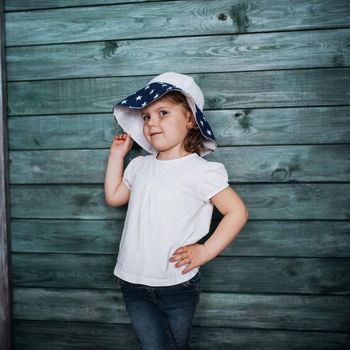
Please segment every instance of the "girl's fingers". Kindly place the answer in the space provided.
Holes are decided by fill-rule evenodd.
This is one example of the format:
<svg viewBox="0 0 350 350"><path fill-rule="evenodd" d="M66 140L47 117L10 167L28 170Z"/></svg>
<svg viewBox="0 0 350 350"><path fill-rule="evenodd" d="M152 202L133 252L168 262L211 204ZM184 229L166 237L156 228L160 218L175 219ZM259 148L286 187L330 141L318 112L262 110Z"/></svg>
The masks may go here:
<svg viewBox="0 0 350 350"><path fill-rule="evenodd" d="M174 253L172 257L169 259L172 261L182 259L184 256L185 258L184 253Z"/></svg>
<svg viewBox="0 0 350 350"><path fill-rule="evenodd" d="M113 139L114 140L126 139L125 138L125 136L121 135L115 135Z"/></svg>
<svg viewBox="0 0 350 350"><path fill-rule="evenodd" d="M185 250L182 246L181 248L179 248L172 254L176 255L174 254L179 254L186 251Z"/></svg>
<svg viewBox="0 0 350 350"><path fill-rule="evenodd" d="M192 257L191 256L182 254L182 255L175 258L172 258L172 262L177 263L177 264L182 262L183 261L188 261L192 260Z"/></svg>
<svg viewBox="0 0 350 350"><path fill-rule="evenodd" d="M183 271L182 269L182 274L185 274L192 270L193 266L192 267L190 263Z"/></svg>
<svg viewBox="0 0 350 350"><path fill-rule="evenodd" d="M117 140L126 139L128 136L129 135L125 133L123 134L119 134L114 136L113 140Z"/></svg>
<svg viewBox="0 0 350 350"><path fill-rule="evenodd" d="M187 258L183 259L174 266L179 267L180 267L184 265L189 264L191 263L191 259L190 258Z"/></svg>
<svg viewBox="0 0 350 350"><path fill-rule="evenodd" d="M172 256L169 260L170 262L174 262L178 260L178 257L174 256Z"/></svg>
<svg viewBox="0 0 350 350"><path fill-rule="evenodd" d="M182 260L180 259L184 258L182 254L177 254L171 257L172 261Z"/></svg>

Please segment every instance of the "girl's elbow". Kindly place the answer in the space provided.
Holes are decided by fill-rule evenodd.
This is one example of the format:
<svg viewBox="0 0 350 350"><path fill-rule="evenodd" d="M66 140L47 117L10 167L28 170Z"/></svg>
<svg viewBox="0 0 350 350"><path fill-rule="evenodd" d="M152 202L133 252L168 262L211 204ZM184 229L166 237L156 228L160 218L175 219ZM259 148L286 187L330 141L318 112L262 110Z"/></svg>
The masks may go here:
<svg viewBox="0 0 350 350"><path fill-rule="evenodd" d="M106 205L111 207L110 201L105 197L104 200L106 204Z"/></svg>
<svg viewBox="0 0 350 350"><path fill-rule="evenodd" d="M244 226L247 222L249 217L249 213L247 208L244 206L243 205L240 216L241 217L242 225Z"/></svg>
<svg viewBox="0 0 350 350"><path fill-rule="evenodd" d="M108 206L113 208L117 208L122 206L124 204L115 201L111 202L112 201L105 201Z"/></svg>
<svg viewBox="0 0 350 350"><path fill-rule="evenodd" d="M244 215L248 221L249 214L248 209L245 205L244 208Z"/></svg>
<svg viewBox="0 0 350 350"><path fill-rule="evenodd" d="M245 212L245 219L247 223L249 217L249 213L247 208L246 206L244 210Z"/></svg>
<svg viewBox="0 0 350 350"><path fill-rule="evenodd" d="M109 196L105 194L104 200L107 205L107 206L112 207L116 207L116 204L114 200L111 200L113 199Z"/></svg>
<svg viewBox="0 0 350 350"><path fill-rule="evenodd" d="M233 215L231 216L235 219L233 220L237 220L237 219L242 222L243 227L244 226L248 220L249 216L249 214L248 210L246 206L243 205L238 208L234 208L226 214Z"/></svg>

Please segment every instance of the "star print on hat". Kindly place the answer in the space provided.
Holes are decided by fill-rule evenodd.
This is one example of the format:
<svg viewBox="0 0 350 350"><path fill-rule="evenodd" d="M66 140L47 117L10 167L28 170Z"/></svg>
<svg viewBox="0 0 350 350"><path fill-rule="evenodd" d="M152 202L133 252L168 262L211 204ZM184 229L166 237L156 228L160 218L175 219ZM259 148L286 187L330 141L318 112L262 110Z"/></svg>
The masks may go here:
<svg viewBox="0 0 350 350"><path fill-rule="evenodd" d="M113 113L118 123L124 131L131 135L134 140L143 148L148 152L154 154L158 152L147 140L143 133L143 128L144 122L141 116L141 109L160 98L170 91L178 91L185 95L200 131L206 140L203 143L205 147L201 152L201 157L213 151L218 147L212 130L202 111L204 103L204 96L200 88L194 81L192 77L183 74L172 72L167 72L157 76L150 81L146 86L125 98L113 107Z"/></svg>

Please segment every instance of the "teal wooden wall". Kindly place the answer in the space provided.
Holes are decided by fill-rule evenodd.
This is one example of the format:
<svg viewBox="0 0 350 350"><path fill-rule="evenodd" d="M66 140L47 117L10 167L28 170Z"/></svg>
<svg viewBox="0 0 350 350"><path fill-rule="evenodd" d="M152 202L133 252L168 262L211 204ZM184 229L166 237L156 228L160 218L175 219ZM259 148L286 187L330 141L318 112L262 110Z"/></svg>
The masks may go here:
<svg viewBox="0 0 350 350"><path fill-rule="evenodd" d="M250 217L248 223L236 240L215 259L202 267L203 289L193 328L193 348L198 350L227 349L309 349L347 349L350 342L350 164L349 160L350 6L347 0L158 1L66 0L48 1L7 0L6 5L6 34L8 94L12 254L12 274L16 349L137 349L136 341L118 288L112 274L127 207L115 209L104 204L103 183L109 148L113 135L122 131L116 124L111 109L118 100L142 86L154 76L168 70L191 74L203 89L206 97L205 111L215 132L220 148L205 159L223 162L228 170L230 183L247 205ZM125 163L144 152L135 144ZM211 234L221 218L220 213L215 209Z"/></svg>

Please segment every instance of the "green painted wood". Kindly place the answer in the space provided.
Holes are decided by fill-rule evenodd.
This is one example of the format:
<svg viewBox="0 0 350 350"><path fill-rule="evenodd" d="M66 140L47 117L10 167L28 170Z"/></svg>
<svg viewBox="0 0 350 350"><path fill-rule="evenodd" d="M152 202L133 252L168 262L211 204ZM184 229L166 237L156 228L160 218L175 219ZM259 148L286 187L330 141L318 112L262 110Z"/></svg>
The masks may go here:
<svg viewBox="0 0 350 350"><path fill-rule="evenodd" d="M55 8L70 7L87 6L98 5L102 2L98 0L55 0L53 3L52 0L5 0L5 10L8 11L33 10L46 9L53 9ZM156 0L104 0L102 5L107 4L130 3L144 2L153 1L158 1ZM166 0L171 1L173 0Z"/></svg>
<svg viewBox="0 0 350 350"><path fill-rule="evenodd" d="M201 87L206 98L205 108L212 109L273 107L292 107L325 106L347 105L350 99L350 68L330 68L326 69L309 69L270 71L197 74L192 75L196 81ZM45 81L17 82L8 82L8 115L39 115L69 113L79 113L112 112L112 107L123 98L144 86L153 77L148 76L144 77L127 77Z"/></svg>
<svg viewBox="0 0 350 350"><path fill-rule="evenodd" d="M274 69L281 69L341 67L350 65L350 29L285 32L242 35L190 37L176 38L176 45L173 45L174 38L138 40L96 42L83 44L47 45L7 48L7 68L8 80L12 81L92 77L124 76L154 74L171 69L174 71L195 72L200 68L202 73L210 72L237 71L252 71Z"/></svg>
<svg viewBox="0 0 350 350"><path fill-rule="evenodd" d="M345 181L350 181L350 144L344 145L280 146L273 147L269 146L227 147L221 148L205 159L209 161L223 162L229 174L229 181L234 183L247 182L255 183L260 182L275 182L332 181L336 182ZM104 183L105 169L108 160L109 150L40 150L38 151L11 151L9 155L11 184L26 184L65 183L69 184L76 183ZM124 161L124 166L130 161Z"/></svg>
<svg viewBox="0 0 350 350"><path fill-rule="evenodd" d="M350 11L349 3L345 0L332 1L326 0L315 2L311 5L301 0L293 1L293 5L287 0L274 1L268 0L243 1L235 0L217 0L215 1L167 1L149 2L134 4L124 4L105 6L111 1L103 2L103 6L94 6L70 8L83 3L69 2L69 8L7 13L6 18L7 45L27 45L49 43L76 42L132 38L163 37L197 35L270 31L345 27L350 25L350 19L343 14ZM35 8L42 7L60 7L60 1L48 1L39 1ZM17 7L14 3L12 9L23 9L23 4L19 3ZM24 6L24 8L33 8L32 2ZM6 10L10 10L7 3Z"/></svg>
<svg viewBox="0 0 350 350"><path fill-rule="evenodd" d="M11 258L10 235L10 214L8 201L10 188L9 189L8 153L8 131L7 126L8 122L7 109L7 96L5 50L5 30L4 1L0 0L0 282L0 345L2 350L11 350L14 346L13 342L12 311L12 296L10 275L11 273Z"/></svg>
<svg viewBox="0 0 350 350"><path fill-rule="evenodd" d="M215 136L219 146L259 145L308 144L326 144L348 143L350 122L349 118L350 112L350 106L334 106L332 107L279 108L253 109L213 110L204 110L206 118L215 131ZM77 115L21 116L17 117L13 116L8 119L9 139L9 150L70 149L90 149L109 148L114 135L124 132L116 122L112 114L79 114ZM139 151L136 154L131 151L131 155L143 153ZM134 150L138 145L134 143Z"/></svg>
<svg viewBox="0 0 350 350"><path fill-rule="evenodd" d="M249 220L263 219L286 220L290 219L297 220L348 220L350 216L350 189L347 183L307 183L303 184L238 184L232 187L244 201L249 211ZM38 185L10 185L10 202L11 218L96 219L120 219L125 217L127 206L113 208L106 205L102 185L51 185L42 184ZM215 209L213 217L218 219L219 212Z"/></svg>
<svg viewBox="0 0 350 350"><path fill-rule="evenodd" d="M341 258L350 257L350 242L348 238L350 230L350 221L278 221L259 221L249 220L241 233L235 239L220 255L225 256L240 256L319 257L326 257ZM33 252L70 253L111 254L115 255L117 253L123 227L125 220L39 220L11 219L11 225L12 241L11 239L12 252ZM207 240L217 227L219 220L212 220L210 231L201 241Z"/></svg>
<svg viewBox="0 0 350 350"><path fill-rule="evenodd" d="M279 295L211 293L202 292L193 322L193 326L243 328L255 328L287 330L322 331L348 332L350 305L348 296L290 295ZM109 290L56 289L46 288L14 288L14 311L17 320L66 321L117 323L128 324L130 323L121 294L117 289Z"/></svg>
<svg viewBox="0 0 350 350"><path fill-rule="evenodd" d="M349 2L324 0L308 3L304 1L239 0L131 2L83 0L33 1L13 0L6 3L6 12L10 167L10 191L16 348L86 349L137 348L134 335L113 272L127 207L111 208L105 204L102 185L107 152L114 134L122 132L110 112L114 104L149 81L153 76L168 69L192 74L206 95L206 112L221 148L207 159L226 163L232 187L246 203L250 215L248 223L236 240L215 259L201 268L203 288L199 310L195 316L193 339L194 349L302 349L343 349L349 344L349 255L349 126L349 15ZM214 218L207 238L215 229L222 215L214 208ZM135 144L126 161L145 153Z"/></svg>
<svg viewBox="0 0 350 350"><path fill-rule="evenodd" d="M97 5L101 5L101 1L97 0L55 0L53 3L52 0L5 0L5 10L8 11L34 10L45 9L51 9L68 7L89 6ZM104 0L102 5L107 4L130 3L135 3L139 2L158 1L156 0ZM166 0L171 1L173 0Z"/></svg>
<svg viewBox="0 0 350 350"><path fill-rule="evenodd" d="M102 253L100 254L116 253L124 224L124 220L24 220L21 219L17 220L11 220L11 226L12 238L11 242L12 252L50 252L63 253L67 252L76 253Z"/></svg>
<svg viewBox="0 0 350 350"><path fill-rule="evenodd" d="M95 350L139 350L135 334L130 325L116 324L82 323L42 322L20 321L16 320L14 324L16 337L15 340L16 350L64 350L68 349ZM336 343L342 341L342 337L332 339Z"/></svg>
<svg viewBox="0 0 350 350"><path fill-rule="evenodd" d="M87 350L139 350L131 325L115 324L48 322L38 321L25 321L15 320L16 350L58 350L74 349ZM242 350L299 350L304 348L307 343L307 350L347 350L350 339L349 333L341 333L304 331L297 331L260 329L201 327L193 326L191 334L191 349L198 350L233 350L238 348Z"/></svg>
<svg viewBox="0 0 350 350"><path fill-rule="evenodd" d="M308 258L256 257L218 257L201 267L202 277L202 291L206 292L249 293L313 294L334 295L350 295L350 259L332 258ZM13 267L12 280L13 287L44 287L95 289L115 288L113 271L116 261L116 255L75 254L19 253L12 253L12 260ZM184 266L178 269L183 270Z"/></svg>

